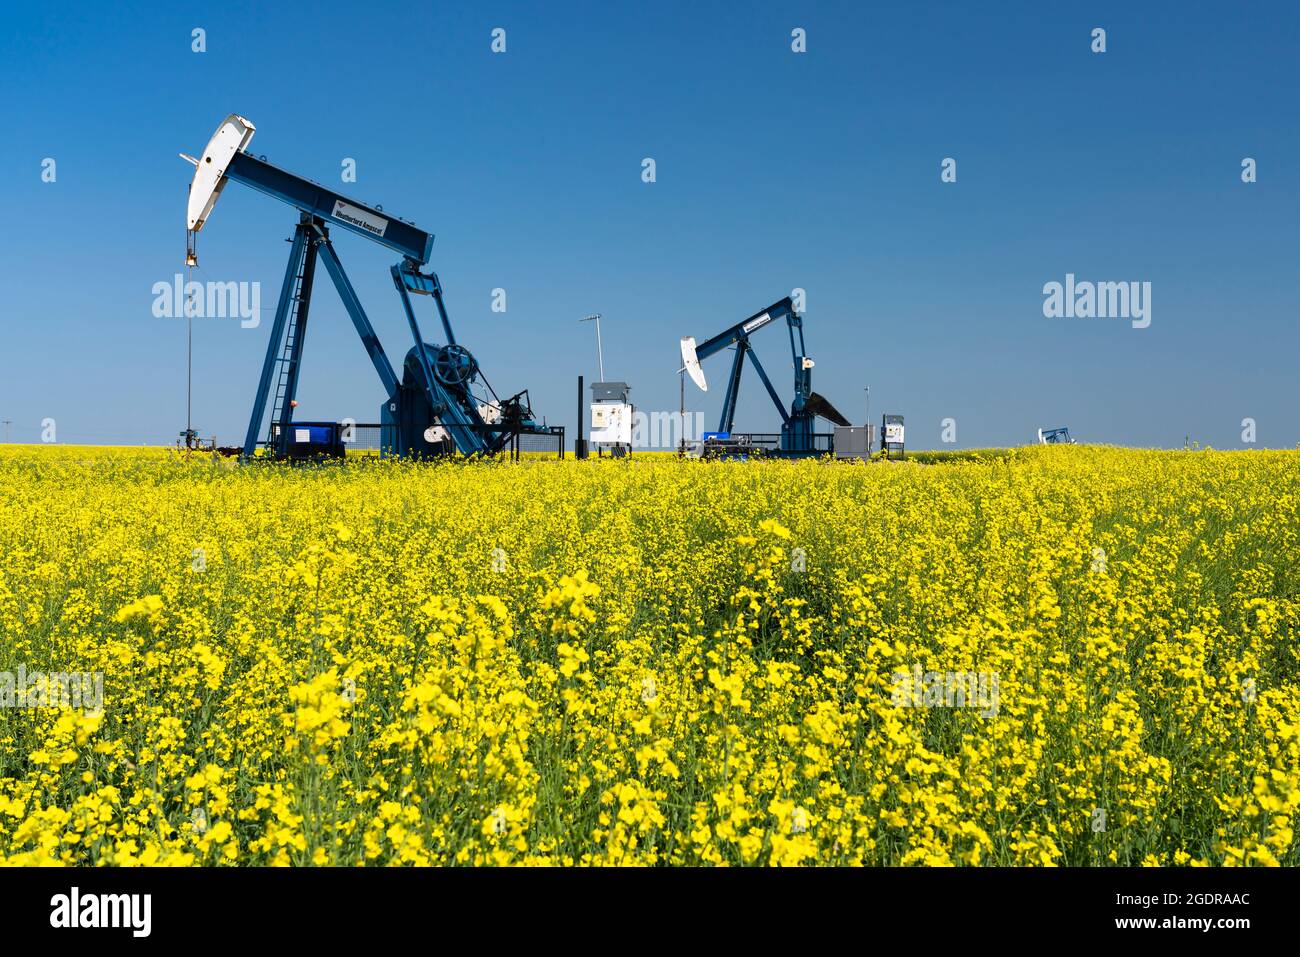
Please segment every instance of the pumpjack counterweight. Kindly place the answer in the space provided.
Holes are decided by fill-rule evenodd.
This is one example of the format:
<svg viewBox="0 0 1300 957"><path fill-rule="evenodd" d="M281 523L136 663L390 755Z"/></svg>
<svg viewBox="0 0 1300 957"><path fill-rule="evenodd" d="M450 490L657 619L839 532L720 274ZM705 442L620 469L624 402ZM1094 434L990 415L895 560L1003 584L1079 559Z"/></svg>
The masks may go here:
<svg viewBox="0 0 1300 957"><path fill-rule="evenodd" d="M498 452L523 434L562 434L535 423L525 390L502 401L493 391L471 353L456 341L436 273L420 271L431 255L434 236L410 222L280 168L245 151L256 129L250 121L232 113L219 127L199 159L180 154L196 167L188 202L189 257L193 258L192 235L204 227L223 188L230 182L241 183L296 208L299 214L243 448L244 457L251 457L262 442L273 456L288 444L292 427L317 264L323 265L345 308L388 397L381 407L382 452L397 455L434 455L456 450L467 456ZM399 379L336 253L329 230L336 227L361 236L401 254L402 259L390 269L414 343L406 355ZM447 344L425 342L410 295L429 296L434 302ZM266 440L259 439L266 422Z"/></svg>

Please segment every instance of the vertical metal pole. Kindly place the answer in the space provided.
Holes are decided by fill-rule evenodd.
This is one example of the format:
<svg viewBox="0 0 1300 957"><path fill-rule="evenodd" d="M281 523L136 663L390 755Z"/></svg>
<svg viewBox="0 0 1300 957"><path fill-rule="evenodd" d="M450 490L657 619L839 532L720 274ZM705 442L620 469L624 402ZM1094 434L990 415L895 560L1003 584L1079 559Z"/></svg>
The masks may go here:
<svg viewBox="0 0 1300 957"><path fill-rule="evenodd" d="M577 382L577 429L575 439L575 458L582 459L586 457L586 450L584 438L584 409L583 405L584 391L584 377L579 374Z"/></svg>
<svg viewBox="0 0 1300 957"><path fill-rule="evenodd" d="M686 429L684 407L684 370L679 372L679 445L678 458L684 457L686 445L686 438L685 440Z"/></svg>
<svg viewBox="0 0 1300 957"><path fill-rule="evenodd" d="M192 309L186 306L187 328L187 409L185 439L186 443L186 455L188 459L193 443L192 414ZM196 236L194 232L187 229L186 234L186 251L187 285L193 281L193 270L197 263L196 248L195 244Z"/></svg>
<svg viewBox="0 0 1300 957"><path fill-rule="evenodd" d="M192 415L192 327L194 308L191 294L186 305L187 333L187 408L185 440L186 444L186 457L189 458L193 444ZM193 280L193 270L194 266L193 257L187 254L187 289Z"/></svg>
<svg viewBox="0 0 1300 957"><path fill-rule="evenodd" d="M867 435L866 450L869 458L872 450L872 434L870 414L870 385L865 386L866 398L866 410L865 427L867 430Z"/></svg>
<svg viewBox="0 0 1300 957"><path fill-rule="evenodd" d="M192 310L187 308L187 403L186 454L188 458L193 444L192 419ZM192 278L192 266L189 271Z"/></svg>
<svg viewBox="0 0 1300 957"><path fill-rule="evenodd" d="M598 364L600 377L600 381L605 381L605 375L603 369L603 349L601 341L600 324L601 317L599 313L586 316L578 321L582 322L589 321L594 321L596 325L598 352Z"/></svg>

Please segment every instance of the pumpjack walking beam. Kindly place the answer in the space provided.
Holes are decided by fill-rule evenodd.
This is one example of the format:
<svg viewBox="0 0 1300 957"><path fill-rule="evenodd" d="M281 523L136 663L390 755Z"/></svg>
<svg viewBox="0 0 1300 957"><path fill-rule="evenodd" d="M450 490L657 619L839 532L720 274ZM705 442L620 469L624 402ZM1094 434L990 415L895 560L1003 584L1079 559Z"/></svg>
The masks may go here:
<svg viewBox="0 0 1300 957"><path fill-rule="evenodd" d="M432 256L433 235L414 225L385 213L378 207L372 207L344 196L319 184L279 168L240 149L232 155L225 169L225 176L228 180L242 183L325 221L356 233L398 252L422 265Z"/></svg>

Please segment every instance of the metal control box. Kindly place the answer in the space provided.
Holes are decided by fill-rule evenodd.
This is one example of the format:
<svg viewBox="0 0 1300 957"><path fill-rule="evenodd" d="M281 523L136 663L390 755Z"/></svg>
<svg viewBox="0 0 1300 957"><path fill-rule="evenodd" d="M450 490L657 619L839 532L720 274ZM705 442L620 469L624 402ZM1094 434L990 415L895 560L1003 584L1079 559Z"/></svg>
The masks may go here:
<svg viewBox="0 0 1300 957"><path fill-rule="evenodd" d="M834 431L834 440L833 445L835 459L869 459L871 448L871 427L837 426Z"/></svg>

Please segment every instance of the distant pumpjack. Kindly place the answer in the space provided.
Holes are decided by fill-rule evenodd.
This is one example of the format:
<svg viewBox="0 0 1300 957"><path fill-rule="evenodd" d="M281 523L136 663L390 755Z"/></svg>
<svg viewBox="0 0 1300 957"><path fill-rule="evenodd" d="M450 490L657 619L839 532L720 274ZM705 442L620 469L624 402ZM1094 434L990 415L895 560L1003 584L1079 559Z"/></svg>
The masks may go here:
<svg viewBox="0 0 1300 957"><path fill-rule="evenodd" d="M849 421L825 398L812 390L813 360L805 354L802 320L794 308L790 297L786 297L698 345L694 337L682 337L681 352L684 369L701 390L707 391L707 383L701 365L702 361L731 346L735 346L735 354L729 375L716 439L723 442L731 441L743 364L748 356L783 421L779 449L768 449L765 453L794 457L833 452L833 441L829 435L823 447L818 447L814 421L820 416L839 426L850 426ZM781 318L786 320L789 333L794 373L794 395L788 411L774 388L750 343L750 337L759 329Z"/></svg>
<svg viewBox="0 0 1300 957"><path fill-rule="evenodd" d="M1074 440L1071 438L1068 427L1062 427L1051 429L1038 429L1038 438L1040 444L1074 444Z"/></svg>

